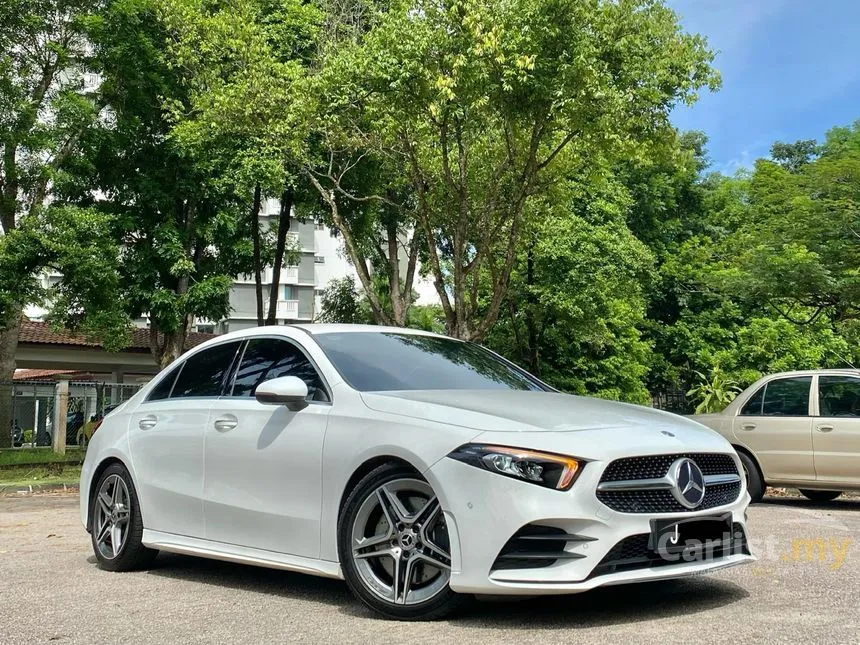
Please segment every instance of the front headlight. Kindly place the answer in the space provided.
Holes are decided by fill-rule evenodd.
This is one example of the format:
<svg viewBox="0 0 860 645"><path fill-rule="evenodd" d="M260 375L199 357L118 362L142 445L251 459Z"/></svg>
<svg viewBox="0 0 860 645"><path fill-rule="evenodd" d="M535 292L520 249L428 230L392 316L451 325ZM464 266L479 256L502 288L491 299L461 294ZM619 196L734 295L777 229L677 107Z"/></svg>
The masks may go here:
<svg viewBox="0 0 860 645"><path fill-rule="evenodd" d="M450 458L506 476L557 490L568 490L577 478L585 462L572 457L511 447L474 444L467 444L448 454Z"/></svg>

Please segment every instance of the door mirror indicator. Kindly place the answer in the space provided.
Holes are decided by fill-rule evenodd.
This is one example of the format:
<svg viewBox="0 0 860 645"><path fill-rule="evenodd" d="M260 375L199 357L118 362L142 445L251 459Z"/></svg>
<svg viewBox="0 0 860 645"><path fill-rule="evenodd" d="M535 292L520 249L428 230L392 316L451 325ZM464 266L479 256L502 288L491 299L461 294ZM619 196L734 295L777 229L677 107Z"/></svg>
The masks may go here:
<svg viewBox="0 0 860 645"><path fill-rule="evenodd" d="M266 404L285 405L290 411L299 411L307 406L308 388L304 381L294 376L285 376L264 381L255 389L255 397L258 402Z"/></svg>

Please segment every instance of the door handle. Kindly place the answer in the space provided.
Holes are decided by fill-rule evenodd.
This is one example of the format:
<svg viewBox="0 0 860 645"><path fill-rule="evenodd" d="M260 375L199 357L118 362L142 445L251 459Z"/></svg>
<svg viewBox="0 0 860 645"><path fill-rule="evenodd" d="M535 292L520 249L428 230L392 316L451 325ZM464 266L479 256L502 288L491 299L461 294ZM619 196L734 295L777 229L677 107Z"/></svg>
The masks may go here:
<svg viewBox="0 0 860 645"><path fill-rule="evenodd" d="M749 423L748 423L741 426L741 429L745 431L751 431L755 429L757 425Z"/></svg>
<svg viewBox="0 0 860 645"><path fill-rule="evenodd" d="M147 415L139 420L138 426L142 430L147 430L151 429L157 425L158 419L155 415Z"/></svg>
<svg viewBox="0 0 860 645"><path fill-rule="evenodd" d="M830 425L820 425L816 427L818 431L824 433L832 432L834 430L834 426Z"/></svg>
<svg viewBox="0 0 860 645"><path fill-rule="evenodd" d="M229 431L237 427L238 423L238 419L233 415L229 414L218 418L214 421L214 425L215 429L221 432Z"/></svg>

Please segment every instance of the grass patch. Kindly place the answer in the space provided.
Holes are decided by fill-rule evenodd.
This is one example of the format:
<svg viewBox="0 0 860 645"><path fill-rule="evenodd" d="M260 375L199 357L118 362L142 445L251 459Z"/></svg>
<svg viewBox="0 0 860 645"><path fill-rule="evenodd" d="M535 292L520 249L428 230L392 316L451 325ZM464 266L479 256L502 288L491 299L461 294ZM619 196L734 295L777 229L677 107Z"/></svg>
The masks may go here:
<svg viewBox="0 0 860 645"><path fill-rule="evenodd" d="M30 469L20 469L0 470L0 486L8 486L12 487L19 486L24 487L28 485L74 484L79 483L81 469L79 465L52 464L44 466L37 466Z"/></svg>
<svg viewBox="0 0 860 645"><path fill-rule="evenodd" d="M6 449L0 450L0 469L7 465L30 464L81 463L86 453L77 447L67 448L66 453L62 455L53 452L49 446L42 448L26 448Z"/></svg>

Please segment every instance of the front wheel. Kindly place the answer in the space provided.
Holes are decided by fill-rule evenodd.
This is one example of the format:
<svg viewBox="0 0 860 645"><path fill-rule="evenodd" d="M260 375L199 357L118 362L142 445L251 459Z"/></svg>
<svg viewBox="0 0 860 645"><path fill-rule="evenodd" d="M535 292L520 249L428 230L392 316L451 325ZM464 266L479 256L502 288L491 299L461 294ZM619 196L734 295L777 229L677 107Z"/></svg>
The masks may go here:
<svg viewBox="0 0 860 645"><path fill-rule="evenodd" d="M841 495L841 491L810 490L808 489L799 489L802 495L815 502L826 502L834 500Z"/></svg>
<svg viewBox="0 0 860 645"><path fill-rule="evenodd" d="M458 605L459 597L450 588L451 549L446 525L440 504L429 484L411 468L389 463L377 468L362 479L346 500L339 519L338 532L339 557L346 582L354 594L365 604L386 617L401 620L425 620L439 618L451 612Z"/></svg>
<svg viewBox="0 0 860 645"><path fill-rule="evenodd" d="M131 477L126 468L117 462L106 468L98 481L90 504L91 534L94 552L100 568L111 571L124 571L145 568L151 564L158 552L142 545L143 525L136 493Z"/></svg>

